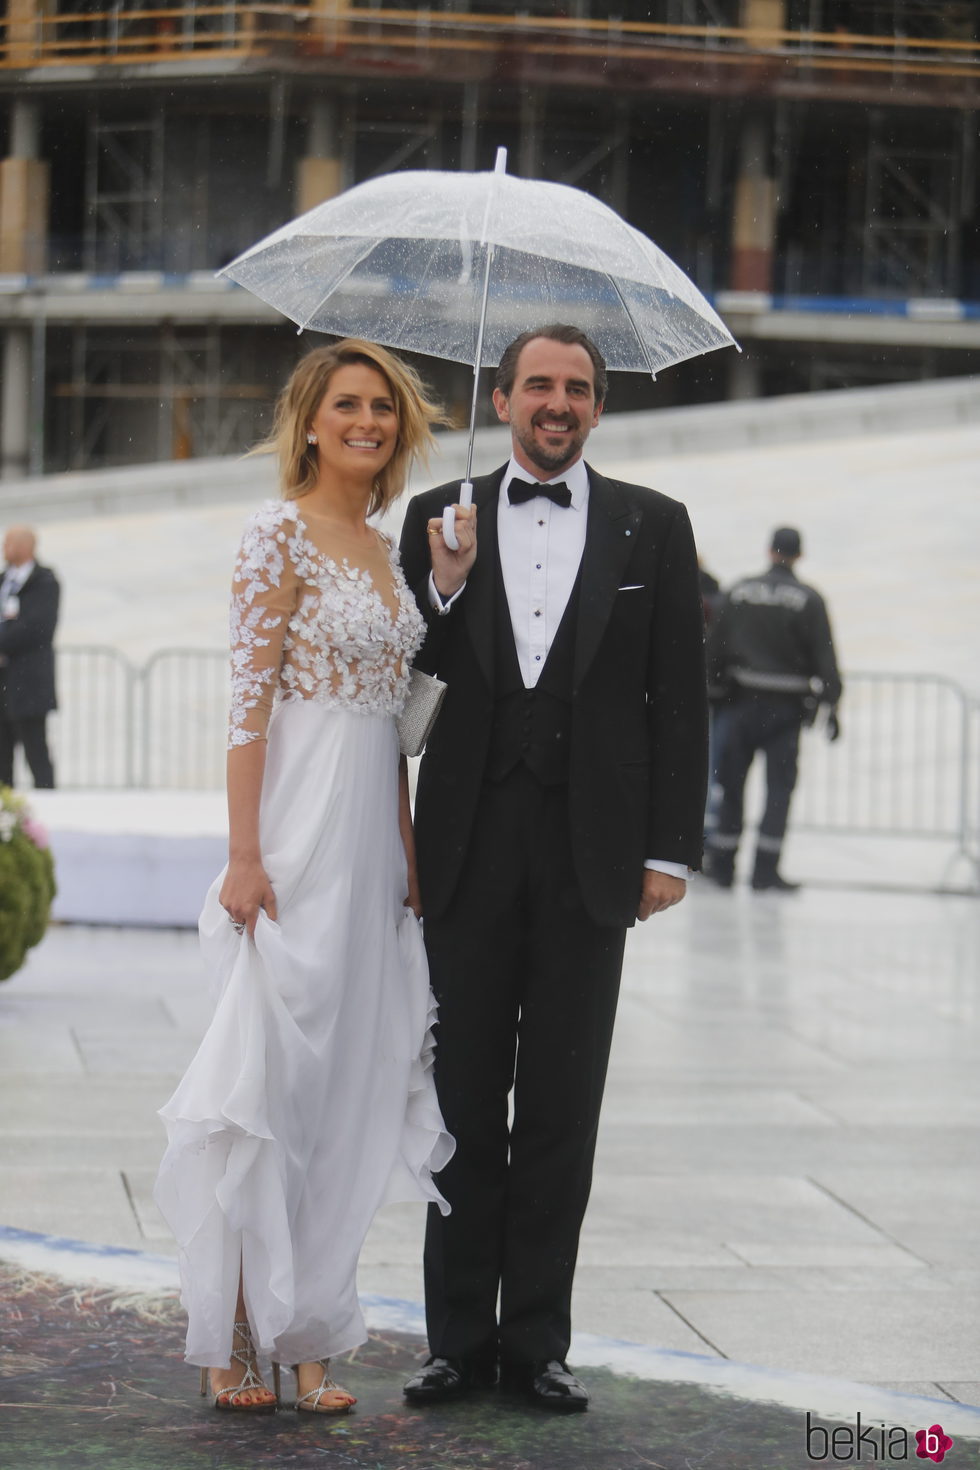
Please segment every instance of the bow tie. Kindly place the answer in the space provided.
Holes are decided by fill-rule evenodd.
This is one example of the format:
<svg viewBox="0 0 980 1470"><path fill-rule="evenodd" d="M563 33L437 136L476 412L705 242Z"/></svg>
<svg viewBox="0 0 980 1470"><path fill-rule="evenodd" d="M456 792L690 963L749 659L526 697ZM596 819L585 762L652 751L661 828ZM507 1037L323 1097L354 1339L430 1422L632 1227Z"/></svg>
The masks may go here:
<svg viewBox="0 0 980 1470"><path fill-rule="evenodd" d="M539 496L550 498L558 507L569 508L571 504L571 492L564 482L550 483L528 482L519 478L514 478L509 482L508 495L510 504L515 505L525 503Z"/></svg>

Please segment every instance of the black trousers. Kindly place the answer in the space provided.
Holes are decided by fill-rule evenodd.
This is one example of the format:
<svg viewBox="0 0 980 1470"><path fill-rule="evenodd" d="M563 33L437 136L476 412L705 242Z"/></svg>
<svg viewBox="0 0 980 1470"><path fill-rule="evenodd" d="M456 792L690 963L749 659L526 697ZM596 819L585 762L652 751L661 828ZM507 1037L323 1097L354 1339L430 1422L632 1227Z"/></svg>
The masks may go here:
<svg viewBox="0 0 980 1470"><path fill-rule="evenodd" d="M573 871L566 787L542 787L523 766L499 783L485 785L471 843L452 904L446 915L423 923L432 981L439 1007L435 1077L443 1116L458 1148L438 1181L453 1210L447 1218L430 1206L424 1255L429 1349L436 1355L519 1364L566 1357L570 1338L570 1300L581 1224L588 1201L598 1123L621 975L625 930L596 924L585 911ZM513 1088L513 1121L508 1123L509 1094Z"/></svg>
<svg viewBox="0 0 980 1470"><path fill-rule="evenodd" d="M46 737L46 714L14 721L8 718L0 704L0 785L12 786L15 748L21 744L36 788L49 789L54 787L54 772Z"/></svg>
<svg viewBox="0 0 980 1470"><path fill-rule="evenodd" d="M755 753L763 751L766 762L766 800L758 836L758 850L778 858L787 826L791 798L797 780L799 740L802 718L801 702L790 695L744 694L717 715L717 781L721 791L716 824L709 840L710 846L735 853L743 828L744 787Z"/></svg>

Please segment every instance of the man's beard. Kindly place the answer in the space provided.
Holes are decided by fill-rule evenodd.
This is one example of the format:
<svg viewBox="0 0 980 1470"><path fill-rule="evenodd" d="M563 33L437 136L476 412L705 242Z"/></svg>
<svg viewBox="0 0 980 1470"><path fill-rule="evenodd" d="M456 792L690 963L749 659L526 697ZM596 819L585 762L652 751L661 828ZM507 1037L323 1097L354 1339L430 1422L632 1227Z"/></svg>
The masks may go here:
<svg viewBox="0 0 980 1470"><path fill-rule="evenodd" d="M526 436L520 433L516 435L518 442L528 459L538 468L552 476L567 466L580 455L584 444L584 437L573 430L566 442L552 449L542 446L532 435Z"/></svg>

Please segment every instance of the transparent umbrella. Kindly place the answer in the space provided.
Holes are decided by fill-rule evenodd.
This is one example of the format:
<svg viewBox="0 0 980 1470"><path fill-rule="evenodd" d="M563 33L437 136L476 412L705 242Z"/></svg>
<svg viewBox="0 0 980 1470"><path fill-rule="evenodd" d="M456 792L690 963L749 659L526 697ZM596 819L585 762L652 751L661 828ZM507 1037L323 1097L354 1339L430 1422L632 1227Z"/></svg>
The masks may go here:
<svg viewBox="0 0 980 1470"><path fill-rule="evenodd" d="M460 503L467 504L480 367L497 364L506 345L529 326L550 321L568 321L588 333L613 369L650 373L735 342L712 307L678 266L648 238L587 192L551 182L516 178L506 173L506 151L500 148L494 172L405 171L370 180L305 213L249 248L221 271L304 328L330 334L359 336L388 346L473 364L474 383L467 465ZM446 540L455 540L450 514Z"/></svg>

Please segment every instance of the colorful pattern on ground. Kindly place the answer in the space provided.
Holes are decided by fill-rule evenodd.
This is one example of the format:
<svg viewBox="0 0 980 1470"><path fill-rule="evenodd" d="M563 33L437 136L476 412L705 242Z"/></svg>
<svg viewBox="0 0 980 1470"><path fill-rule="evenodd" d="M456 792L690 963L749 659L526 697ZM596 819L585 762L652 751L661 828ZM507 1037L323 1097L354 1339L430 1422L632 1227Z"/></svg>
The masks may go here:
<svg viewBox="0 0 980 1470"><path fill-rule="evenodd" d="M484 1392L456 1404L420 1410L405 1406L400 1385L424 1353L420 1340L403 1334L381 1333L333 1371L360 1400L354 1414L341 1419L298 1415L285 1408L275 1415L219 1414L197 1395L196 1372L182 1363L182 1317L174 1297L128 1295L99 1286L81 1287L0 1264L0 1463L8 1470L293 1470L642 1470L798 1470L822 1460L890 1466L932 1463L917 1458L914 1439L897 1457L885 1451L880 1427L849 1458L829 1451L834 1427L813 1419L809 1450L828 1454L808 1454L805 1416L796 1411L745 1402L689 1384L652 1384L594 1369L581 1372L594 1398L588 1414L563 1417L543 1412L521 1400ZM950 1470L980 1470L980 1445L959 1441L945 1457Z"/></svg>

